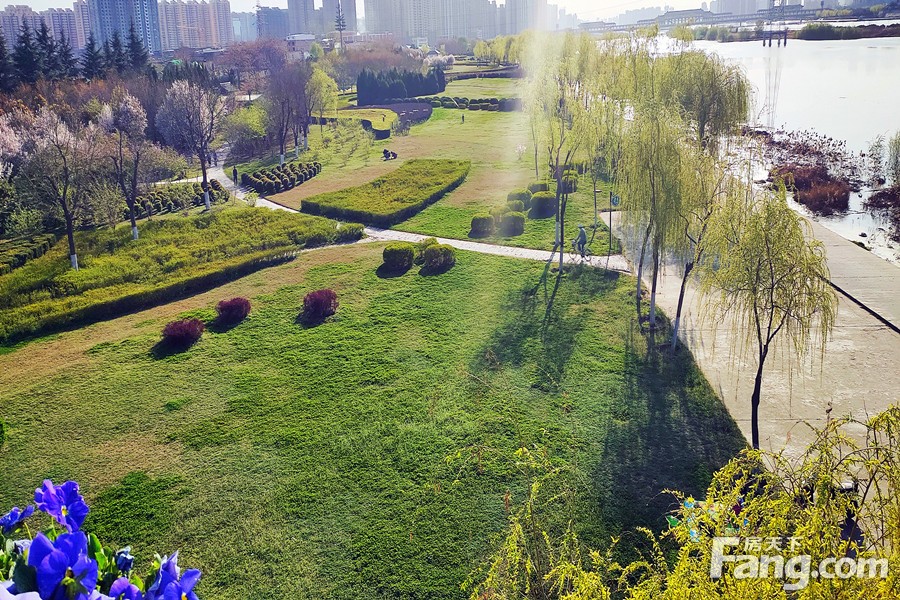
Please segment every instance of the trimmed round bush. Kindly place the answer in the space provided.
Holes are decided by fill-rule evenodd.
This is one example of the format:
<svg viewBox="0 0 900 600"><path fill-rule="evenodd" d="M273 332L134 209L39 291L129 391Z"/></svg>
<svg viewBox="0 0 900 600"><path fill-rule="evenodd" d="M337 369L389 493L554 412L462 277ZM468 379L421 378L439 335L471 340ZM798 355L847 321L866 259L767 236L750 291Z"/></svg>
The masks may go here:
<svg viewBox="0 0 900 600"><path fill-rule="evenodd" d="M304 297L302 318L308 322L316 322L321 321L335 314L339 305L336 293L330 289L323 289L310 292Z"/></svg>
<svg viewBox="0 0 900 600"><path fill-rule="evenodd" d="M531 206L532 192L526 189L525 190L515 191L510 193L507 197L507 201L510 202L518 201L522 202L525 209L530 209Z"/></svg>
<svg viewBox="0 0 900 600"><path fill-rule="evenodd" d="M569 176L565 176L562 181L562 193L573 193L577 191L577 187L578 181L577 177Z"/></svg>
<svg viewBox="0 0 900 600"><path fill-rule="evenodd" d="M202 320L194 318L174 321L167 324L162 331L162 336L163 342L169 345L177 347L189 347L198 341L205 330L205 326Z"/></svg>
<svg viewBox="0 0 900 600"><path fill-rule="evenodd" d="M541 192L545 192L549 191L549 182L533 182L528 186L528 190L533 194Z"/></svg>
<svg viewBox="0 0 900 600"><path fill-rule="evenodd" d="M512 212L518 212L520 213L525 211L525 204L521 201L516 200L514 201L509 201L507 204L507 208Z"/></svg>
<svg viewBox="0 0 900 600"><path fill-rule="evenodd" d="M507 204L506 205L494 207L489 210L489 214L494 218L495 226L499 226L500 221L504 215L512 211Z"/></svg>
<svg viewBox="0 0 900 600"><path fill-rule="evenodd" d="M471 226L470 237L486 237L491 235L494 230L494 217L490 215L483 215L477 215L472 219Z"/></svg>
<svg viewBox="0 0 900 600"><path fill-rule="evenodd" d="M234 324L242 322L250 313L251 309L251 302L246 298L240 297L220 301L216 307L219 322L226 324Z"/></svg>
<svg viewBox="0 0 900 600"><path fill-rule="evenodd" d="M500 222L500 231L505 236L517 236L524 233L525 223L525 214L521 212L510 212L503 216Z"/></svg>
<svg viewBox="0 0 900 600"><path fill-rule="evenodd" d="M427 248L434 245L437 245L438 243L437 239L433 237L423 239L415 244L416 252L416 256L414 262L417 265L422 265L424 262L424 253Z"/></svg>
<svg viewBox="0 0 900 600"><path fill-rule="evenodd" d="M547 218L556 215L556 197L554 193L547 191L542 191L534 194L532 198L532 205L529 213L529 217L534 218Z"/></svg>
<svg viewBox="0 0 900 600"><path fill-rule="evenodd" d="M424 267L429 270L435 272L443 272L455 265L455 250L452 246L441 244L436 244L425 249L424 254Z"/></svg>
<svg viewBox="0 0 900 600"><path fill-rule="evenodd" d="M415 247L412 243L406 242L393 242L384 247L383 254L384 268L392 272L404 272L408 270L412 267L415 256Z"/></svg>

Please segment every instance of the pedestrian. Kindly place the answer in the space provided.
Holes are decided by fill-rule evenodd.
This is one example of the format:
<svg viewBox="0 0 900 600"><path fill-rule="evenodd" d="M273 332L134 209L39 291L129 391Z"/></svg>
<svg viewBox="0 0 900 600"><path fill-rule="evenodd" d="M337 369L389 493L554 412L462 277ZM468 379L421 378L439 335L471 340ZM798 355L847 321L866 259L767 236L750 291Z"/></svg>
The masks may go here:
<svg viewBox="0 0 900 600"><path fill-rule="evenodd" d="M465 122L465 113L464 113L461 115L462 119L462 124L466 123Z"/></svg>
<svg viewBox="0 0 900 600"><path fill-rule="evenodd" d="M213 163L215 167L216 166L218 165L218 156L216 151L213 151L212 155L213 159Z"/></svg>
<svg viewBox="0 0 900 600"><path fill-rule="evenodd" d="M234 183L237 187L238 183L238 171L235 164L235 166L233 166L232 174L234 182Z"/></svg>

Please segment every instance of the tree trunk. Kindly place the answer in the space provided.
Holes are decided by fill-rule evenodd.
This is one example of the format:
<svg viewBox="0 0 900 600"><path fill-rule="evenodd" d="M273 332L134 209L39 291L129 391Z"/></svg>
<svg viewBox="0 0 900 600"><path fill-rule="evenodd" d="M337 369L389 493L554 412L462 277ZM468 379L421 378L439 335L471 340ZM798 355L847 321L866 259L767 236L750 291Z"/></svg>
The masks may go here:
<svg viewBox="0 0 900 600"><path fill-rule="evenodd" d="M752 447L758 450L760 446L759 433L759 407L761 395L761 387L764 364L767 352L760 352L758 368L755 380L753 394L751 398L751 421Z"/></svg>
<svg viewBox="0 0 900 600"><path fill-rule="evenodd" d="M206 210L211 210L211 205L208 186L207 171L206 159L205 152L200 152L200 159L202 175L202 186L204 194L204 201Z"/></svg>
<svg viewBox="0 0 900 600"><path fill-rule="evenodd" d="M651 286L650 308L649 317L649 326L652 331L656 326L656 297L658 281L658 276L660 257L660 252L658 244L654 244L653 251L653 266Z"/></svg>
<svg viewBox="0 0 900 600"><path fill-rule="evenodd" d="M132 239L135 241L139 239L139 235L137 226L135 210L135 205L133 201L128 203L132 234Z"/></svg>
<svg viewBox="0 0 900 600"><path fill-rule="evenodd" d="M77 271L79 270L78 260L74 236L74 220L69 210L65 207L64 214L66 225L66 232L69 250L70 262L72 268Z"/></svg>
<svg viewBox="0 0 900 600"><path fill-rule="evenodd" d="M684 298L688 279L694 267L694 262L690 262L685 265L685 272L682 280L681 285L672 334L671 349L674 351L677 346L678 334Z"/></svg>
<svg viewBox="0 0 900 600"><path fill-rule="evenodd" d="M651 221L648 225L641 248L641 250L637 273L636 296L636 307L638 323L640 326L641 312L641 303L642 275L645 253L649 238L652 225Z"/></svg>

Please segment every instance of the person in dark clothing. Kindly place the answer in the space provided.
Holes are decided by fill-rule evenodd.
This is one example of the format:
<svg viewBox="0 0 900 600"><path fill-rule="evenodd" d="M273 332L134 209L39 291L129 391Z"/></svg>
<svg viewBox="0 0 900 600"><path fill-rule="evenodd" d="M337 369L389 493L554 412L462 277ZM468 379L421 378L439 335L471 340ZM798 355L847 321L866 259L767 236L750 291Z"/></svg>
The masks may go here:
<svg viewBox="0 0 900 600"><path fill-rule="evenodd" d="M585 257L585 251L587 243L587 237L585 229L583 225L579 225L579 232L577 236L575 241L576 249L580 254L583 260Z"/></svg>
<svg viewBox="0 0 900 600"><path fill-rule="evenodd" d="M236 167L237 166L234 166L232 171L232 175L235 185L238 185L238 171Z"/></svg>

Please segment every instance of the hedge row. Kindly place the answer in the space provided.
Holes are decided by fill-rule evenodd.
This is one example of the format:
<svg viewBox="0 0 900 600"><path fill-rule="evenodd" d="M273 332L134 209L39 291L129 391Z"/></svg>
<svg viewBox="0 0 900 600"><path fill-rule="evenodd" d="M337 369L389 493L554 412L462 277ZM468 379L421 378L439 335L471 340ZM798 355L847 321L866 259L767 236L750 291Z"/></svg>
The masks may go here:
<svg viewBox="0 0 900 600"><path fill-rule="evenodd" d="M204 193L201 183L189 183L185 184L170 184L154 186L150 192L139 197L135 207L136 218L145 218L154 214L179 212L188 208L205 206ZM229 201L229 193L218 180L212 178L209 182L211 204L221 204ZM126 209L123 213L125 221L131 217Z"/></svg>
<svg viewBox="0 0 900 600"><path fill-rule="evenodd" d="M286 191L311 179L320 173L322 169L321 163L317 162L302 164L298 162L291 162L272 168L259 169L250 174L246 173L241 173L241 184L252 188L260 195L270 194L269 195Z"/></svg>
<svg viewBox="0 0 900 600"><path fill-rule="evenodd" d="M391 98L385 104L393 104L416 103L427 104L434 108L481 110L486 110L504 112L522 111L523 107L522 100L517 98L485 98L471 99L463 97L431 96L432 97L409 98Z"/></svg>
<svg viewBox="0 0 900 600"><path fill-rule="evenodd" d="M42 256L57 242L56 234L48 233L25 238L20 238L0 243L0 275L6 274L23 265L29 260Z"/></svg>
<svg viewBox="0 0 900 600"><path fill-rule="evenodd" d="M465 180L470 168L470 161L417 159L409 161L396 170L365 185L319 195L302 201L301 210L305 213L325 216L345 221L358 222L381 227L391 227L409 218L457 187Z"/></svg>

